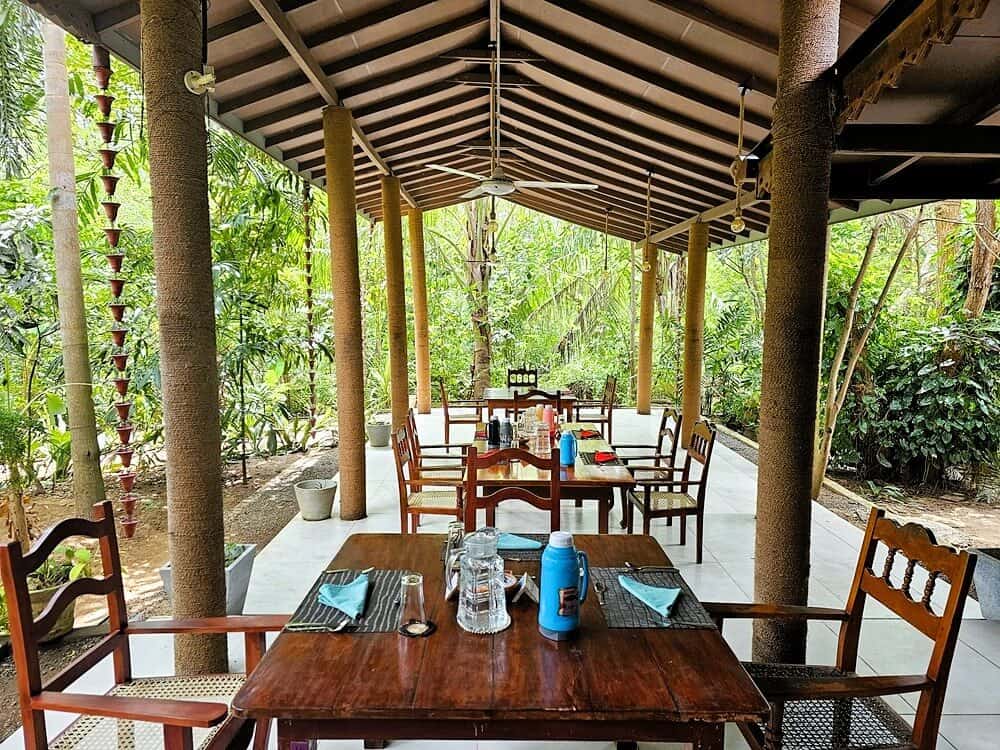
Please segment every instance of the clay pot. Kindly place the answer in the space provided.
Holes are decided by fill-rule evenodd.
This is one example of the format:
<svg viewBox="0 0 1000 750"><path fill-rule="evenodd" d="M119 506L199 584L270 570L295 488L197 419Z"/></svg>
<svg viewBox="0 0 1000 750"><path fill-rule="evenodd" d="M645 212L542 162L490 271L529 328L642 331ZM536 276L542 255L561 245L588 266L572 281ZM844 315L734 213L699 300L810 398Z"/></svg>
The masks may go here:
<svg viewBox="0 0 1000 750"><path fill-rule="evenodd" d="M97 94L94 98L97 103L99 111L104 118L108 118L110 115L112 104L115 100L114 95L104 94Z"/></svg>
<svg viewBox="0 0 1000 750"><path fill-rule="evenodd" d="M116 455L122 467L126 469L130 468L134 453L133 449L129 448L120 448L116 451Z"/></svg>
<svg viewBox="0 0 1000 750"><path fill-rule="evenodd" d="M108 305L112 313L113 317L116 322L121 322L123 321L126 305L119 303L113 303Z"/></svg>
<svg viewBox="0 0 1000 750"><path fill-rule="evenodd" d="M116 328L111 330L111 334L113 343L116 347L122 347L124 344L128 330L127 328Z"/></svg>
<svg viewBox="0 0 1000 750"><path fill-rule="evenodd" d="M127 424L132 406L132 402L118 402L114 404L118 417L119 422Z"/></svg>
<svg viewBox="0 0 1000 750"><path fill-rule="evenodd" d="M124 258L124 254L120 253L112 253L105 256L113 273L117 274L121 272Z"/></svg>
<svg viewBox="0 0 1000 750"><path fill-rule="evenodd" d="M101 175L100 177L105 193L109 196L114 196L116 191L116 187L120 179L118 176L110 175Z"/></svg>
<svg viewBox="0 0 1000 750"><path fill-rule="evenodd" d="M104 121L96 123L104 143L110 143L114 138L116 123L108 121Z"/></svg>
<svg viewBox="0 0 1000 750"><path fill-rule="evenodd" d="M135 472L129 471L122 472L119 472L117 476L122 490L126 493L131 493L136 480L136 476Z"/></svg>
<svg viewBox="0 0 1000 750"><path fill-rule="evenodd" d="M111 358L116 368L119 372L123 372L126 369L128 357L128 353L122 353L120 354L114 354Z"/></svg>
<svg viewBox="0 0 1000 750"><path fill-rule="evenodd" d="M108 242L113 247L117 247L119 243L122 229L118 228L110 228L103 228Z"/></svg>
<svg viewBox="0 0 1000 750"><path fill-rule="evenodd" d="M126 517L121 520L122 529L124 538L129 539L133 538L138 521L133 518Z"/></svg>
<svg viewBox="0 0 1000 750"><path fill-rule="evenodd" d="M118 152L114 149L107 148L103 148L98 151L101 159L102 165L105 169L110 170L114 168L115 160Z"/></svg>
<svg viewBox="0 0 1000 750"><path fill-rule="evenodd" d="M138 498L135 494L131 493L124 495L119 499L126 517L127 518L134 518L135 509Z"/></svg>
<svg viewBox="0 0 1000 750"><path fill-rule="evenodd" d="M109 221L113 223L116 221L118 213L120 207L120 203L113 201L102 201L101 204Z"/></svg>
<svg viewBox="0 0 1000 750"><path fill-rule="evenodd" d="M127 394L130 381L130 378L121 377L113 380L117 392L119 396L124 398Z"/></svg>
<svg viewBox="0 0 1000 750"><path fill-rule="evenodd" d="M122 296L125 280L120 278L109 278L109 283L112 293L115 298L118 298Z"/></svg>
<svg viewBox="0 0 1000 750"><path fill-rule="evenodd" d="M117 434L118 432L119 439L122 445L128 445L130 442L134 428L134 425L128 424L119 425L116 429Z"/></svg>
<svg viewBox="0 0 1000 750"><path fill-rule="evenodd" d="M94 66L94 71L98 86L102 91L106 91L109 86L112 73L110 67L102 66Z"/></svg>

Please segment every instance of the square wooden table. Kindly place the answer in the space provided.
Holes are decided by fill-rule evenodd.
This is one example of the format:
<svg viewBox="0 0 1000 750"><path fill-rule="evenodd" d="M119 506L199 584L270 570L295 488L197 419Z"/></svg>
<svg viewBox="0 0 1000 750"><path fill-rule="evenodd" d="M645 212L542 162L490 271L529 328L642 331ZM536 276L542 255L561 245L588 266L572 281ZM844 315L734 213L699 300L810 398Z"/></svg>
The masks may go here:
<svg viewBox="0 0 1000 750"><path fill-rule="evenodd" d="M423 572L427 614L438 630L428 638L407 638L395 633L281 633L233 700L232 711L239 717L276 720L279 750L308 747L311 739L339 739L679 741L692 743L698 750L722 750L725 722L763 720L769 706L716 629L609 629L592 592L581 608L581 631L576 641L550 642L538 633L536 606L528 604L511 605L512 626L496 635L476 635L463 631L456 622L456 603L443 600L443 535L357 534L349 538L331 563L332 568L408 569ZM577 535L575 544L588 553L591 566L669 565L668 558L654 538L636 535ZM511 571L538 573L538 562L506 562Z"/></svg>
<svg viewBox="0 0 1000 750"><path fill-rule="evenodd" d="M634 477L624 464L587 464L581 454L602 451L612 451L611 447L603 437L592 439L578 439L577 444L577 456L574 465L561 470L561 493L564 498L574 500L579 508L583 500L598 500L598 531L603 534L608 533L609 517L614 501L614 491L632 489L635 485ZM537 468L529 464L517 462L497 465L477 470L477 480L487 492L492 488L499 488L507 486L534 487L543 487L549 484L549 471ZM594 424L568 422L561 425L562 430L590 430L599 433ZM474 443L478 451L487 451L490 447L483 438L477 438ZM484 428L481 424L477 429L477 434Z"/></svg>
<svg viewBox="0 0 1000 750"><path fill-rule="evenodd" d="M533 389L524 385L519 388L501 387L489 387L483 390L483 398L487 406L487 415L491 416L496 411L514 408L514 391L522 395ZM570 421L573 417L573 412L577 399L573 393L565 389L557 389L560 394L561 404L565 417L565 421ZM550 393L556 392L540 389Z"/></svg>

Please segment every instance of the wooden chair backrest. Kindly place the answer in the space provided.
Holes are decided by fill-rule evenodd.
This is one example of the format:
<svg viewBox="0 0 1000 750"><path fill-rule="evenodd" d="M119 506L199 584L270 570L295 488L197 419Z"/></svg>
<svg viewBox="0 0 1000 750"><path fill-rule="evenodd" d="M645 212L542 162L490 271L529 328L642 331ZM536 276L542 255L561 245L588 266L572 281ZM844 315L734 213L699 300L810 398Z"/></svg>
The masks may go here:
<svg viewBox="0 0 1000 750"><path fill-rule="evenodd" d="M507 375L507 388L521 387L537 388L538 384L538 372L537 368L530 368L523 366L519 368L508 368Z"/></svg>
<svg viewBox="0 0 1000 750"><path fill-rule="evenodd" d="M127 629L127 614L113 508L110 500L95 506L95 520L68 518L52 526L23 554L19 542L13 541L0 545L0 569L7 602L11 647L17 672L17 686L26 739L45 736L43 712L31 709L31 698L43 691L61 691L109 655L113 655L115 681L119 683L131 681L131 664ZM59 673L43 684L39 662L39 641L53 627L62 611L82 595L97 595L106 597L109 616L109 633L92 648L84 652ZM30 604L29 576L42 565L56 548L73 536L98 540L103 577L80 577L58 587L41 613L35 618Z"/></svg>
<svg viewBox="0 0 1000 750"><path fill-rule="evenodd" d="M609 414L614 407L617 393L617 379L614 375L609 375L606 380L602 397L602 413L606 410Z"/></svg>
<svg viewBox="0 0 1000 750"><path fill-rule="evenodd" d="M703 505L707 486L712 455L717 434L717 430L713 424L704 420L699 420L693 427L689 445L686 452L681 475L681 485L682 489L688 481L698 481L697 493L692 493L696 498L699 505ZM700 464L700 473L695 477L692 471L694 464ZM679 429L675 430L679 435Z"/></svg>
<svg viewBox="0 0 1000 750"><path fill-rule="evenodd" d="M509 448L496 451L482 458L476 448L472 447L468 450L465 494L464 517L466 531L475 531L477 509L495 507L501 502L512 499L522 500L537 508L550 512L550 530L560 530L560 520L561 474L558 449L553 449L551 457L545 458L518 448ZM478 470L514 460L549 472L549 482L546 488L539 487L537 491L524 487L510 486L492 490L490 494L480 497L478 491Z"/></svg>
<svg viewBox="0 0 1000 750"><path fill-rule="evenodd" d="M675 464L677 451L679 446L683 416L679 410L673 407L665 407L662 411L657 440L657 453L668 457L670 467ZM669 451L664 451L664 440L670 440Z"/></svg>
<svg viewBox="0 0 1000 750"><path fill-rule="evenodd" d="M534 408L540 404L545 405L551 405L555 413L558 415L562 413L562 396L560 392L551 393L534 388L521 393L517 389L513 393L513 418L516 422L521 412L529 408Z"/></svg>
<svg viewBox="0 0 1000 750"><path fill-rule="evenodd" d="M445 415L447 415L449 406L447 390L443 379L438 380L440 398L441 402Z"/></svg>
<svg viewBox="0 0 1000 750"><path fill-rule="evenodd" d="M404 424L392 434L391 441L396 470L400 503L404 504L409 495L407 481L419 478L416 463L413 459L412 445L408 426Z"/></svg>
<svg viewBox="0 0 1000 750"><path fill-rule="evenodd" d="M856 669L864 608L867 598L871 597L895 613L904 621L934 641L926 676L933 682L933 687L921 693L914 721L914 744L919 748L932 748L938 731L947 681L956 644L963 610L976 562L975 555L937 543L931 531L915 523L900 524L886 517L883 509L873 508L870 514L847 607L849 617L841 626L837 659L838 667L848 672ZM931 607L935 586L942 580L949 582L949 592L941 611L937 612ZM919 567L927 577L916 599L912 588ZM881 546L886 550L884 561L877 566L876 559Z"/></svg>
<svg viewBox="0 0 1000 750"><path fill-rule="evenodd" d="M412 459L419 464L421 456L420 444L415 415L415 411L412 407L408 409L407 415L406 426L410 443Z"/></svg>

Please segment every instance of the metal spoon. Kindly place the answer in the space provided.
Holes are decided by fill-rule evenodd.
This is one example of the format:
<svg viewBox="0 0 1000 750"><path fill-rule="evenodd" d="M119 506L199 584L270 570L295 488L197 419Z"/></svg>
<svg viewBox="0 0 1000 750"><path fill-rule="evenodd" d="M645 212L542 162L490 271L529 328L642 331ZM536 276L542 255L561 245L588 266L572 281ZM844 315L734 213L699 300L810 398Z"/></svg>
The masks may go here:
<svg viewBox="0 0 1000 750"><path fill-rule="evenodd" d="M605 597L607 590L607 586L603 581L595 580L594 583L594 588L597 595L599 605L604 606L606 602Z"/></svg>
<svg viewBox="0 0 1000 750"><path fill-rule="evenodd" d="M637 566L627 560L624 565L627 568L635 572L654 571L677 571L678 569L672 566L659 566L653 565Z"/></svg>

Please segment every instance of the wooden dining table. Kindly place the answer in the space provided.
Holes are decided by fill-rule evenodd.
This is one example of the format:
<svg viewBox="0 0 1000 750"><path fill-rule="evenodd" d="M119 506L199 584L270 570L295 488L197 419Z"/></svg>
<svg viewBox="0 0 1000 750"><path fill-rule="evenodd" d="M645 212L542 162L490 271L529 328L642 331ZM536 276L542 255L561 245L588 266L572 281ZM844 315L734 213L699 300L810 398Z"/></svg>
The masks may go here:
<svg viewBox="0 0 1000 750"><path fill-rule="evenodd" d="M489 387L483 390L483 399L487 407L487 415L491 416L497 411L514 409L514 395L515 391L522 395L533 389L524 385L520 388L502 387ZM563 412L566 421L571 420L577 399L573 393L565 389L557 389L553 390L541 389L549 393L559 392ZM542 397L536 397L539 401Z"/></svg>
<svg viewBox="0 0 1000 750"><path fill-rule="evenodd" d="M689 742L698 750L723 750L725 723L761 721L768 713L767 703L717 629L609 629L592 590L581 608L581 629L575 641L553 642L539 635L535 604L510 604L511 626L496 635L477 635L461 630L456 621L456 602L443 599L442 534L357 534L349 537L329 566L338 569L403 569L423 572L427 616L438 628L427 638L407 638L395 632L369 633L282 632L232 701L234 715L257 720L276 720L279 750L309 749L315 739L364 739L370 748L395 739L448 740L565 740L616 741L624 748L640 741ZM576 547L587 552L591 566L670 565L668 557L653 537L636 535L575 535ZM538 561L505 562L515 574L538 574Z"/></svg>
<svg viewBox="0 0 1000 750"><path fill-rule="evenodd" d="M589 430L598 434L594 439L577 439L577 455L574 465L562 468L560 480L562 498L573 500L578 507L586 500L596 500L598 505L598 532L604 534L608 533L610 511L613 506L615 490L635 488L635 480L627 467L622 463L601 465L587 462L582 455L613 451L594 424L565 422L559 427L563 430L581 431ZM486 492L508 486L529 487L543 487L549 484L549 471L526 463L509 462L477 470L477 481ZM486 425L477 426L477 435L474 444L480 453L491 449L482 436Z"/></svg>

